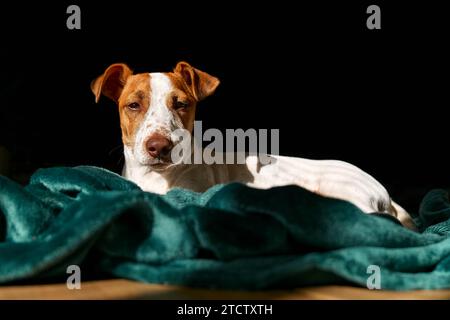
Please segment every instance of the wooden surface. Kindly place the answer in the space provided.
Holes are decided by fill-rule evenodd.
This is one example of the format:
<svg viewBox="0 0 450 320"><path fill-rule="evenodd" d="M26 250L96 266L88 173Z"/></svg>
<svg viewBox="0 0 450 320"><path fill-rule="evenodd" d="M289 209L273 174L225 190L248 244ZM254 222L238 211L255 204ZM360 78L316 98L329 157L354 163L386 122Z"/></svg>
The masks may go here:
<svg viewBox="0 0 450 320"><path fill-rule="evenodd" d="M399 292L372 290L362 288L331 286L298 289L290 291L277 291L255 292L233 291L223 291L187 288L183 287L149 284L120 279L83 282L80 290L70 290L63 284L16 286L0 286L0 299L116 299L390 299L450 299L450 290L422 291Z"/></svg>

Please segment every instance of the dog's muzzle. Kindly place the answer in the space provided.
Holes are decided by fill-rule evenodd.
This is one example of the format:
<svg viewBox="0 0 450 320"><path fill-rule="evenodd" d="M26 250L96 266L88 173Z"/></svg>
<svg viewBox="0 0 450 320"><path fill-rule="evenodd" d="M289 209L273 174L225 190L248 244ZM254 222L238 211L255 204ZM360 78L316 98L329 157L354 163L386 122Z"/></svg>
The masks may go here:
<svg viewBox="0 0 450 320"><path fill-rule="evenodd" d="M145 147L147 152L151 158L160 160L158 162L170 162L170 154L173 147L173 143L166 137L158 133L155 133L148 137L145 143Z"/></svg>

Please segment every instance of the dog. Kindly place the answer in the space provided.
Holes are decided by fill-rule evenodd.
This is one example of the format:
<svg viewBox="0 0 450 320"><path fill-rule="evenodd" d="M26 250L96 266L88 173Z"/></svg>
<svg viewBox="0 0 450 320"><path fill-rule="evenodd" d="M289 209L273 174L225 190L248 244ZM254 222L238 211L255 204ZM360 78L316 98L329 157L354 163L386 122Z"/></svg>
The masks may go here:
<svg viewBox="0 0 450 320"><path fill-rule="evenodd" d="M414 230L414 226L407 212L392 200L384 187L370 175L352 164L336 160L317 160L271 155L271 164L261 164L258 157L254 155L247 156L244 164L178 164L171 161L170 152L179 142L173 133L180 128L192 133L195 117L197 103L212 95L220 83L219 79L184 62L179 62L172 72L139 73L135 75L126 64L120 63L112 64L97 78L90 84L97 103L102 95L111 99L118 105L125 162L122 175L135 183L145 191L164 194L174 187L186 188L200 193L215 185L232 182L241 182L255 188L265 189L273 187L294 184L326 197L349 201L366 213L384 213L398 218L404 226Z"/></svg>

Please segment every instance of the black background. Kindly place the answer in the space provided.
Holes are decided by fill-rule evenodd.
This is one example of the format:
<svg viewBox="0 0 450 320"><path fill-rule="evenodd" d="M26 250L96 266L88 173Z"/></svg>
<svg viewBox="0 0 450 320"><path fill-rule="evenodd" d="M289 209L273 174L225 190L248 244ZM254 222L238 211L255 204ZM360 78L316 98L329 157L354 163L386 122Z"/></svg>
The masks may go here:
<svg viewBox="0 0 450 320"><path fill-rule="evenodd" d="M318 159L341 159L357 165L386 185L396 198L415 197L429 188L449 186L448 124L449 52L446 10L440 3L400 1L394 3L341 1L285 2L201 1L165 4L154 1L91 2L83 1L63 2L50 1L45 3L6 3L1 6L0 142L11 151L14 161L14 178L22 180L37 168L49 166L96 165L119 171L122 163L119 122L116 105L105 98L96 105L89 83L113 62L125 62L137 72L170 71L180 59L220 78L221 84L215 95L200 103L198 118L204 121L204 127L229 128L280 128L280 154ZM366 7L371 4L379 4L382 14L382 30L366 29ZM66 9L71 3L81 6L81 30L68 30Z"/></svg>

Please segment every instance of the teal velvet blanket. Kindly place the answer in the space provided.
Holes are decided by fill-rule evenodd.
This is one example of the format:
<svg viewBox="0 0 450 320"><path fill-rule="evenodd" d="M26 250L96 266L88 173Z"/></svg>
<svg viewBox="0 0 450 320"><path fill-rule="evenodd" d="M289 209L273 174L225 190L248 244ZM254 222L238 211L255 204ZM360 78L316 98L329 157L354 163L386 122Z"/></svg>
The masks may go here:
<svg viewBox="0 0 450 320"><path fill-rule="evenodd" d="M420 211L414 218L420 230L418 233L408 230L386 217L364 214L350 203L322 197L295 186L278 187L267 190L257 190L235 183L217 186L202 194L176 189L163 196L143 192L134 184L107 170L91 167L41 169L35 172L26 188L0 175L0 283L6 284L67 277L66 270L69 265L79 265L83 276L89 274L128 278L146 282L178 284L191 286L236 289L272 289L291 288L308 285L339 284L353 284L365 287L373 266L379 267L381 288L398 290L450 288L450 205L447 193L442 190L431 191L423 201Z"/></svg>

